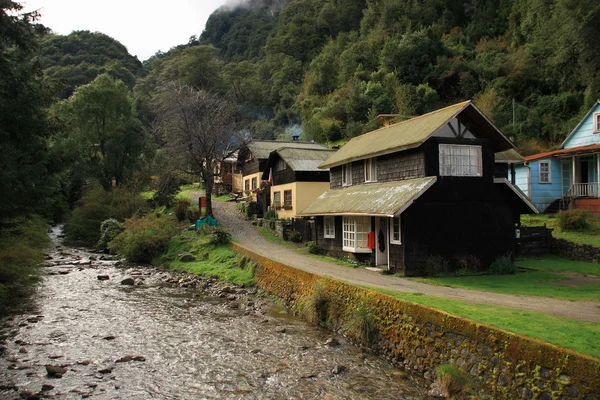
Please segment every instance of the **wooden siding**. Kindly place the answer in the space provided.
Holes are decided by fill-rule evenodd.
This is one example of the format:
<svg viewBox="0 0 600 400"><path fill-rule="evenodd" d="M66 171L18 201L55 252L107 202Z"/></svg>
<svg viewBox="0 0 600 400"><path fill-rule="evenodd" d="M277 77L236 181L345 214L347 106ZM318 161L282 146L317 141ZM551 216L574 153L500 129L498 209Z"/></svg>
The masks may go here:
<svg viewBox="0 0 600 400"><path fill-rule="evenodd" d="M243 176L245 176L253 174L260 172L260 164L258 159L254 159L246 161L245 161L242 167L242 172Z"/></svg>
<svg viewBox="0 0 600 400"><path fill-rule="evenodd" d="M529 166L522 164L515 167L516 179L516 186L526 195L530 198L529 173Z"/></svg>
<svg viewBox="0 0 600 400"><path fill-rule="evenodd" d="M594 132L594 127L593 118L594 114L600 112L600 103L597 103L593 109L573 132L571 136L564 144L561 148L567 149L596 144L600 144L600 134Z"/></svg>
<svg viewBox="0 0 600 400"><path fill-rule="evenodd" d="M562 185L560 160L553 158L549 158L547 159L536 160L529 163L530 173L530 181L529 183L531 190L530 198L539 210L543 212L553 201L562 197ZM550 161L551 181L550 183L539 183L539 161Z"/></svg>

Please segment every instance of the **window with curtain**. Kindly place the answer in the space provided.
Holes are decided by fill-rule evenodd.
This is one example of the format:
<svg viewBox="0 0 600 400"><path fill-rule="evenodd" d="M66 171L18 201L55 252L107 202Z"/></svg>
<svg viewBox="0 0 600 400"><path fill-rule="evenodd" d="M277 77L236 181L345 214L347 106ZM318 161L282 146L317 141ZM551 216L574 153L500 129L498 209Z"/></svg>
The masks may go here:
<svg viewBox="0 0 600 400"><path fill-rule="evenodd" d="M439 170L440 176L478 177L482 177L482 151L481 146L467 145L439 144Z"/></svg>

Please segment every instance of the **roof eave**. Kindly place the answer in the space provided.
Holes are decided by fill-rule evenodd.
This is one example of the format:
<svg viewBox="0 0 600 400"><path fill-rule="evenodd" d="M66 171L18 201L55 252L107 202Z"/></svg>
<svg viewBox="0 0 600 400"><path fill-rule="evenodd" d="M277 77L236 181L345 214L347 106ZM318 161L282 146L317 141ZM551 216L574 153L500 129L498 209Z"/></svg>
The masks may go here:
<svg viewBox="0 0 600 400"><path fill-rule="evenodd" d="M566 143L567 143L583 123L600 103L600 99L596 101L596 102L579 122L576 126L567 137L561 144L559 148L563 150Z"/></svg>

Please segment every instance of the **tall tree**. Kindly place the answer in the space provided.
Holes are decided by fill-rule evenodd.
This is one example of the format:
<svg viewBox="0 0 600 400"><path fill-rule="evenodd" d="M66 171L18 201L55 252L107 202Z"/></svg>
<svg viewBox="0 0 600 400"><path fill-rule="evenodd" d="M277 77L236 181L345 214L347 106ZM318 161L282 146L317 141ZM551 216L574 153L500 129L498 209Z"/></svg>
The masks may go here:
<svg viewBox="0 0 600 400"><path fill-rule="evenodd" d="M48 158L46 149L49 130L45 110L51 99L42 76L42 72L36 57L39 35L45 31L44 27L35 23L38 13L20 13L22 6L15 2L3 0L0 4L0 155L0 178L2 195L0 195L0 221L33 211L38 211L50 197L51 183L48 178L50 162Z"/></svg>
<svg viewBox="0 0 600 400"><path fill-rule="evenodd" d="M218 163L233 153L239 144L239 132L236 121L237 111L235 105L218 95L183 84L172 83L164 87L155 102L155 110L157 117L157 128L165 137L166 148L179 163L180 168L200 176L204 184L206 196L207 215L212 215L212 194L214 186L215 168Z"/></svg>
<svg viewBox="0 0 600 400"><path fill-rule="evenodd" d="M149 151L147 134L138 118L129 89L122 81L114 79L107 74L102 74L89 84L78 88L70 98L56 106L55 113L66 125L66 136L64 140L64 149L73 155L76 162L86 173L88 177L94 178L108 191L114 182L118 186L130 179L136 169L140 166L144 156Z"/></svg>

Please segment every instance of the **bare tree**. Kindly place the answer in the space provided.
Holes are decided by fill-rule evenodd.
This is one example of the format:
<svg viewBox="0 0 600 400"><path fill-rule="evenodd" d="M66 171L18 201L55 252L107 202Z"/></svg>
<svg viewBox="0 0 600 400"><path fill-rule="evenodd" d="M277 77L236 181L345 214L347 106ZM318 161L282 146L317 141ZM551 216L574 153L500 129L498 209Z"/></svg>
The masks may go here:
<svg viewBox="0 0 600 400"><path fill-rule="evenodd" d="M239 130L237 126L236 107L224 98L206 91L196 89L184 84L170 84L162 88L155 101L156 127L165 138L166 149L182 169L200 176L204 184L206 195L206 203L207 215L212 215L212 194L214 186L215 170L217 163L228 157L237 149L239 142Z"/></svg>

